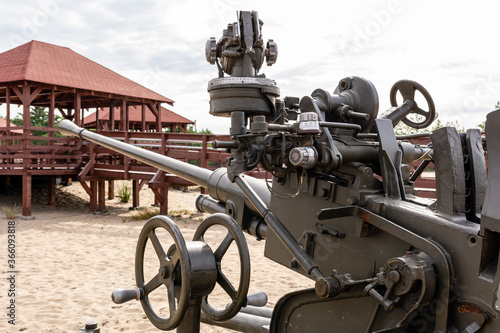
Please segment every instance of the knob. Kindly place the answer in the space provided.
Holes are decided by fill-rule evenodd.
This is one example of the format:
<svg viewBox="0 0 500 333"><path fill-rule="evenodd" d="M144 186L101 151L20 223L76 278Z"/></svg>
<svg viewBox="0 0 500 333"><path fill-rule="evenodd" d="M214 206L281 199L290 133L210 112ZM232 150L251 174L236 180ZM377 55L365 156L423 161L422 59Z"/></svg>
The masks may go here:
<svg viewBox="0 0 500 333"><path fill-rule="evenodd" d="M209 37L211 38L207 40L205 48L206 59L211 65L215 64L217 56L217 46L216 42L215 37Z"/></svg>
<svg viewBox="0 0 500 333"><path fill-rule="evenodd" d="M294 166L298 166L306 168L310 168L316 163L317 159L317 155L316 150L312 147L296 147L291 150L289 156L289 160Z"/></svg>
<svg viewBox="0 0 500 333"><path fill-rule="evenodd" d="M278 54L278 49L277 45L274 41L274 40L271 39L267 41L265 53L266 57L266 62L268 66L271 66L276 62Z"/></svg>

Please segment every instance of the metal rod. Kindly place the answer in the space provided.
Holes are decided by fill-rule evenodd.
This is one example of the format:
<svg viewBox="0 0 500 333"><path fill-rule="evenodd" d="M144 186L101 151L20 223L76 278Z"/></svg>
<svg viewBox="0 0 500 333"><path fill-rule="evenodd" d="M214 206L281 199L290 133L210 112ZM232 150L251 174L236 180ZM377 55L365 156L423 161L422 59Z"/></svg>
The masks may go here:
<svg viewBox="0 0 500 333"><path fill-rule="evenodd" d="M240 312L234 317L227 321L221 322L217 322L210 320L202 311L201 316L201 322L212 325L226 328L241 332L250 333L258 333L269 332L269 328L271 319L267 317L249 314Z"/></svg>
<svg viewBox="0 0 500 333"><path fill-rule="evenodd" d="M420 176L422 173L427 167L431 162L430 160L424 160L418 167L412 175L410 179L411 182L415 182Z"/></svg>

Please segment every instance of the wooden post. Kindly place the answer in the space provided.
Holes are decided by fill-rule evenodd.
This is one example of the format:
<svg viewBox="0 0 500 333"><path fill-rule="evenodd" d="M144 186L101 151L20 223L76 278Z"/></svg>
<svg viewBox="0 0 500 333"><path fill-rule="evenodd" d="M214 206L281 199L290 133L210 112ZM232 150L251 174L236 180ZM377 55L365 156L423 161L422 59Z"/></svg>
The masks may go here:
<svg viewBox="0 0 500 333"><path fill-rule="evenodd" d="M6 111L7 129L7 135L10 136L10 87L6 87Z"/></svg>
<svg viewBox="0 0 500 333"><path fill-rule="evenodd" d="M141 128L142 132L146 132L146 110L144 102L144 100L141 106Z"/></svg>
<svg viewBox="0 0 500 333"><path fill-rule="evenodd" d="M130 127L129 118L129 113L128 106L125 100L124 101L125 117L125 131L129 131Z"/></svg>
<svg viewBox="0 0 500 333"><path fill-rule="evenodd" d="M126 100L122 99L122 104L120 108L120 117L119 130L122 131L127 131L126 127Z"/></svg>
<svg viewBox="0 0 500 333"><path fill-rule="evenodd" d="M78 91L75 93L74 100L74 121L77 126L81 126L81 114L80 116L81 108L81 95Z"/></svg>
<svg viewBox="0 0 500 333"><path fill-rule="evenodd" d="M53 87L52 86L50 98L49 113L48 125L50 129L48 133L49 140L48 143L51 155L55 155L55 149L53 149L55 140L53 140L55 127L55 88ZM49 164L53 165L54 161L53 159L49 159ZM55 202L54 200L54 205L51 206L55 206ZM49 205L51 205L50 202ZM54 168L53 166L52 169Z"/></svg>
<svg viewBox="0 0 500 333"><path fill-rule="evenodd" d="M163 186L160 190L159 188L162 198L162 199L160 203L160 215L168 215L168 193L169 189L168 185L164 187Z"/></svg>
<svg viewBox="0 0 500 333"><path fill-rule="evenodd" d="M98 208L98 198L97 181L93 180L91 180L90 183L90 204L89 211L92 212L97 212Z"/></svg>
<svg viewBox="0 0 500 333"><path fill-rule="evenodd" d="M9 136L11 135L10 128L10 87L6 87L6 110L7 130L7 136ZM8 146L8 145L12 145L13 141L11 140L7 140L5 144ZM9 156L10 153L10 151L8 148L6 152ZM10 163L10 162L11 161L7 162Z"/></svg>
<svg viewBox="0 0 500 333"><path fill-rule="evenodd" d="M157 120L157 132L162 132L162 117L161 110L161 106L159 103L157 104L156 105L158 115Z"/></svg>
<svg viewBox="0 0 500 333"><path fill-rule="evenodd" d="M22 177L22 219L29 220L33 219L35 218L31 216L31 212L32 182L32 178L31 173L27 172L25 172Z"/></svg>
<svg viewBox="0 0 500 333"><path fill-rule="evenodd" d="M97 132L101 130L101 128L99 126L100 117L99 113L100 113L99 107L97 107L96 110L96 130Z"/></svg>
<svg viewBox="0 0 500 333"><path fill-rule="evenodd" d="M134 208L138 208L140 204L140 189L139 180L135 179L133 180L132 181L132 197L133 201L132 206Z"/></svg>
<svg viewBox="0 0 500 333"><path fill-rule="evenodd" d="M48 205L52 206L56 206L56 202L55 197L56 199L55 193L56 189L55 185L56 183L56 179L52 177L50 178L48 178Z"/></svg>
<svg viewBox="0 0 500 333"><path fill-rule="evenodd" d="M129 175L130 163L130 159L128 156L124 155L123 154L124 164L124 179L130 179ZM129 135L130 135L128 131L127 130L124 134L124 141L125 143L129 143Z"/></svg>
<svg viewBox="0 0 500 333"><path fill-rule="evenodd" d="M110 127L110 131L115 131L115 121L114 112L115 110L114 105L111 105L109 109L110 109L109 116Z"/></svg>
<svg viewBox="0 0 500 333"><path fill-rule="evenodd" d="M109 180L108 183L108 199L110 200L114 199L114 180Z"/></svg>
<svg viewBox="0 0 500 333"><path fill-rule="evenodd" d="M105 210L105 181L103 180L99 181L98 182L98 210L103 211Z"/></svg>

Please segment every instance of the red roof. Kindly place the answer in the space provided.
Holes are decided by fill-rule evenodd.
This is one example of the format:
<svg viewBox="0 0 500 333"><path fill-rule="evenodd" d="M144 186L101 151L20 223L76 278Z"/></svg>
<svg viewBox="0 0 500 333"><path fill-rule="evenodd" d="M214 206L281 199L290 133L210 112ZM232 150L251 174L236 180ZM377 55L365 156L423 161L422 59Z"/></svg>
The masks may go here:
<svg viewBox="0 0 500 333"><path fill-rule="evenodd" d="M194 122L174 112L163 107L161 107L161 119L162 123L187 124L194 124ZM132 122L142 122L142 107L135 105L128 107L129 121ZM150 109L146 107L145 117L146 123L156 123L156 118ZM100 109L99 114L99 120L109 120L109 108L105 107ZM84 118L84 124L95 123L96 121L96 114L95 112ZM115 121L120 121L120 110L115 109L114 115Z"/></svg>
<svg viewBox="0 0 500 333"><path fill-rule="evenodd" d="M9 125L7 124L10 123L11 131L13 133L18 133L23 134L23 130L18 128L19 127L14 124L1 117L0 118L0 128L5 128ZM14 129L15 128L17 129Z"/></svg>
<svg viewBox="0 0 500 333"><path fill-rule="evenodd" d="M4 83L25 80L53 85L133 97L151 100L173 104L173 100L163 96L91 60L67 48L38 41L32 41L0 54L0 83Z"/></svg>

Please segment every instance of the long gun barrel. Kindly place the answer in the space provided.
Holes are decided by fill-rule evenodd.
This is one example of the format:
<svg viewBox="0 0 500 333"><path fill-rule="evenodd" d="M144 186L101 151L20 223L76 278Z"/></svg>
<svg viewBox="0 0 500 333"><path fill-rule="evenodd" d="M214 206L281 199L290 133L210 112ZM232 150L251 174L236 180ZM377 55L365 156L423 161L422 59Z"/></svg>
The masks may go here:
<svg viewBox="0 0 500 333"><path fill-rule="evenodd" d="M204 187L208 187L208 182L211 175L212 171L205 169L165 156L134 146L119 141L84 129L76 125L69 120L62 120L58 127L61 134L69 136L77 136L113 150L127 156L134 158L164 171L171 173L196 184Z"/></svg>
<svg viewBox="0 0 500 333"><path fill-rule="evenodd" d="M78 136L83 139L93 142L129 157L133 158L148 164L166 172L173 174L203 187L207 188L211 197L219 201L226 203L231 194L239 197L246 201L248 201L236 184L231 183L227 176L227 172L226 168L220 168L214 171L205 169L141 148L86 130L76 125L69 120L64 120L60 122L58 127L61 134L69 136ZM251 184L253 189L257 192L263 201L269 204L270 198L270 194L264 182L258 179L246 175L246 180ZM248 203L245 206L257 215L259 215L252 204Z"/></svg>

